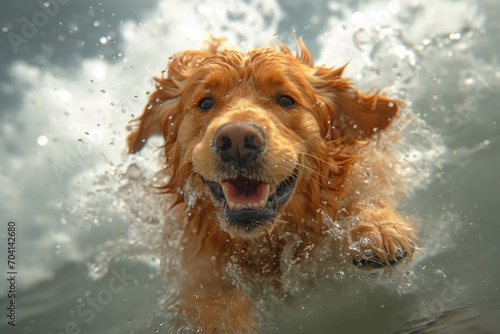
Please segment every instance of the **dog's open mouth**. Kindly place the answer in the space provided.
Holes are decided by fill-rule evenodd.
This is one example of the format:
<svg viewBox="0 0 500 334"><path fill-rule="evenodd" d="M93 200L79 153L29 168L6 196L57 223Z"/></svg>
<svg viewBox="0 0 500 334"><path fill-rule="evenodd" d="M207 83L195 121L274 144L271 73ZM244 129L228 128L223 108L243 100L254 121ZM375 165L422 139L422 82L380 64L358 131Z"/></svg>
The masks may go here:
<svg viewBox="0 0 500 334"><path fill-rule="evenodd" d="M272 185L260 180L251 179L241 175L230 179L224 179L219 182L204 180L215 204L223 208L221 218L231 226L243 229L247 232L251 232L256 228L274 220L278 213L278 208L286 203L293 192L295 186L297 171L294 171L291 175L277 185Z"/></svg>
<svg viewBox="0 0 500 334"><path fill-rule="evenodd" d="M225 199L231 211L238 211L244 209L263 209L266 205L270 194L271 187L269 184L261 181L252 180L240 175L234 179L222 180L221 185Z"/></svg>

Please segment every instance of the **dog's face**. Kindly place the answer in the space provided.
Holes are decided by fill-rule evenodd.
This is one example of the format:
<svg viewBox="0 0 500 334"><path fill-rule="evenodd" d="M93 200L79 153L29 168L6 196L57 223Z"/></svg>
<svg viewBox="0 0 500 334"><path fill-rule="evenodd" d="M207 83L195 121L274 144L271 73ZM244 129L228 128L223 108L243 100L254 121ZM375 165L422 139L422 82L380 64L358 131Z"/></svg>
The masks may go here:
<svg viewBox="0 0 500 334"><path fill-rule="evenodd" d="M203 73L203 80L193 87L192 102L180 127L178 139L182 142L189 142L190 154L194 168L203 180L215 204L222 209L220 215L223 229L234 235L252 236L271 228L276 220L280 208L287 204L294 191L303 163L301 154L307 150L307 141L321 143L319 126L306 106L314 104L314 95L302 72L288 65L287 59L280 52L266 50L249 53L243 57L238 53L233 54L238 60L231 64L226 63L227 53L216 61L202 62L199 71Z"/></svg>
<svg viewBox="0 0 500 334"><path fill-rule="evenodd" d="M172 185L179 187L186 178L204 189L219 211L221 228L235 236L252 237L272 229L279 219L280 214L287 205L292 205L295 192L310 192L309 182L322 183L321 176L334 163L326 163L336 154L328 147L351 144L359 139L366 139L379 129L385 128L398 109L394 102L380 96L364 96L353 89L348 82L340 78L342 68L335 70L312 66L311 57L302 44L302 53L295 57L286 49L258 49L245 53L231 50L189 51L178 55L171 60L167 78L158 79L157 90L151 97L138 129L129 139L130 151L138 151L151 133L162 133L166 141L167 166L173 168Z"/></svg>

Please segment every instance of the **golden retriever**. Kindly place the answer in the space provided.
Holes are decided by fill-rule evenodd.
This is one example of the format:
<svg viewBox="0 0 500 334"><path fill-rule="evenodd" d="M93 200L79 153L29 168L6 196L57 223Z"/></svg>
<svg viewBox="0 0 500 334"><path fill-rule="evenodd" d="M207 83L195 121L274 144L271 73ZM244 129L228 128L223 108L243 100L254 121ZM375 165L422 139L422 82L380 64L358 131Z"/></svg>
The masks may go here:
<svg viewBox="0 0 500 334"><path fill-rule="evenodd" d="M374 150L364 149L390 125L400 109L400 102L378 94L369 95L358 92L348 80L341 78L344 67L331 68L314 65L311 55L302 41L298 41L299 52L295 55L286 47L253 49L245 53L222 47L220 39L213 38L203 49L183 51L170 58L168 69L157 81L156 88L128 140L129 152L138 152L152 134L163 134L165 145L166 170L170 177L163 189L175 198L170 210L183 234L182 241L178 309L197 331L204 333L246 333L258 331L258 321L253 314L251 297L235 285L226 273L228 262L235 263L252 275L269 278L274 285L280 274L280 257L283 251L282 233L295 234L300 241L296 250L297 258L305 257L309 248L320 242L330 228L324 221L325 214L335 221L347 217L356 217L342 241L330 246L350 259L353 264L364 269L385 268L410 259L415 248L414 231L408 221L394 210L396 203L395 195L386 189L385 183L391 174L390 163L384 163L384 153L370 155ZM196 202L185 200L185 191L196 195ZM356 169L361 160L370 165L370 169Z"/></svg>

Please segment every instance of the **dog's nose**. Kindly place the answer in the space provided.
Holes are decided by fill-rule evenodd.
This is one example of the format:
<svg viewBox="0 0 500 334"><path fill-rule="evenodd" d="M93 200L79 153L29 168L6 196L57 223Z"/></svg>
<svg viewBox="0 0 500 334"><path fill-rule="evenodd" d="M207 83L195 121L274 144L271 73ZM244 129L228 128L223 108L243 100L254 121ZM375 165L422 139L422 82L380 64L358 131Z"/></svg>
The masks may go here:
<svg viewBox="0 0 500 334"><path fill-rule="evenodd" d="M213 142L213 147L220 156L223 161L228 162L235 161L239 163L240 165L255 160L259 153L263 150L265 142L265 138L260 128L256 125L252 123L238 122L231 122L220 127L215 134Z"/></svg>

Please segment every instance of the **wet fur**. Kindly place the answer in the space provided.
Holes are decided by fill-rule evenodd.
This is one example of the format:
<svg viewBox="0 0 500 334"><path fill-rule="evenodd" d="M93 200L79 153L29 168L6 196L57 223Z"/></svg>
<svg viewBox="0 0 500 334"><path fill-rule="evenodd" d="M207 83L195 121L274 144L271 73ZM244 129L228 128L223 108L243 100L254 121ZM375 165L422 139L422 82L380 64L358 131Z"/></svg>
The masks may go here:
<svg viewBox="0 0 500 334"><path fill-rule="evenodd" d="M377 94L369 95L358 92L348 80L341 78L344 67L333 68L314 66L310 53L302 42L298 42L300 52L295 56L287 47L254 49L246 53L222 48L220 39L212 39L203 49L181 52L170 59L167 71L157 82L156 88L128 140L130 153L139 151L152 134L161 134L165 140L166 170L171 177L163 189L175 197L170 214L177 216L178 228L183 230L181 261L179 309L202 333L257 332L258 321L253 314L251 297L233 285L226 272L227 263L236 261L245 271L276 281L280 276L280 256L283 251L282 233L295 233L301 241L296 253L300 257L308 246L319 243L329 227L324 224L323 215L338 219L356 216L356 222L338 245L330 245L361 268L372 269L391 266L411 257L414 249L414 233L409 222L394 210L396 197L385 184L391 173L390 153L376 153L370 143L391 124L399 109L399 102ZM276 219L248 233L220 220L220 208L214 205L202 179L218 180L223 168L216 154L209 149L214 133L222 124L236 120L251 121L262 127L268 140L266 150L258 159L258 176L275 185L293 172L297 176L296 187L288 203L280 208ZM199 100L211 96L217 104L206 113L198 109ZM284 108L275 103L279 95L292 96L296 103L292 108ZM200 194L194 206L187 206L182 190ZM371 175L366 175L367 164Z"/></svg>

